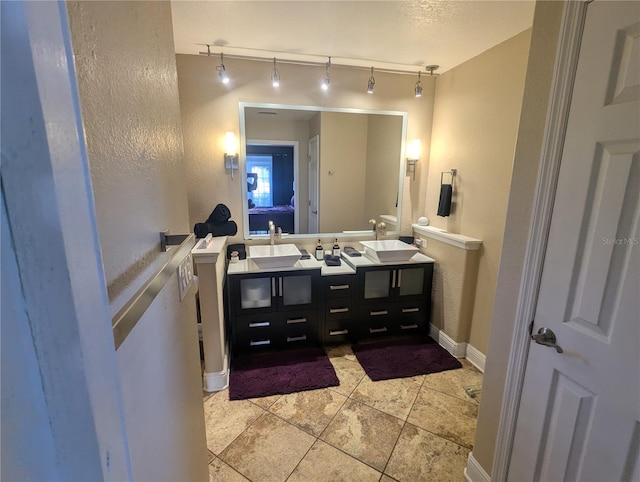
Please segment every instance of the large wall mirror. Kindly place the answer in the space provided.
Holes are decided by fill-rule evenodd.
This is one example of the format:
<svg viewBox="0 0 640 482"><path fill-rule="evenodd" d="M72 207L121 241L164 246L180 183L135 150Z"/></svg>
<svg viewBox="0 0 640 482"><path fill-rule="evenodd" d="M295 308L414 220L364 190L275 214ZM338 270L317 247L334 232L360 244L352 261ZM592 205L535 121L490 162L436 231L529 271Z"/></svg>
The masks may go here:
<svg viewBox="0 0 640 482"><path fill-rule="evenodd" d="M242 179L246 186L243 190L243 222L245 239L259 238L268 235L268 221L272 221L286 233L301 237L321 235L349 236L371 230L369 219L401 219L402 189L407 112L365 110L250 103L240 103L240 131ZM390 232L395 231L397 225L389 224Z"/></svg>

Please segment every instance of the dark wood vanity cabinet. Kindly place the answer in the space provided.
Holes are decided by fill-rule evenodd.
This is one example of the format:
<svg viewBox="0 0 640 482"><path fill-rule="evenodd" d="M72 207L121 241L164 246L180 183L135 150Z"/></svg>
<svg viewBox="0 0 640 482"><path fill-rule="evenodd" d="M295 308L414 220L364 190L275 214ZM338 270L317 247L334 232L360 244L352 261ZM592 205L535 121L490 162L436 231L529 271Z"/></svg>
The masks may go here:
<svg viewBox="0 0 640 482"><path fill-rule="evenodd" d="M320 269L307 270L285 271L255 274L235 274L227 277L227 293L229 324L231 339L231 349L233 353L252 351L268 348L286 348L318 343L318 316L320 276Z"/></svg>
<svg viewBox="0 0 640 482"><path fill-rule="evenodd" d="M323 300L319 313L321 320L321 340L323 344L347 343L351 341L353 328L352 323L355 317L355 308L353 300L356 284L356 274L348 274L346 275L335 275L322 277L322 290Z"/></svg>
<svg viewBox="0 0 640 482"><path fill-rule="evenodd" d="M353 328L355 337L360 338L406 334L414 332L428 332L429 325L433 268L433 262L422 264L408 264L388 266L375 266L358 268L356 297L358 301L358 309Z"/></svg>

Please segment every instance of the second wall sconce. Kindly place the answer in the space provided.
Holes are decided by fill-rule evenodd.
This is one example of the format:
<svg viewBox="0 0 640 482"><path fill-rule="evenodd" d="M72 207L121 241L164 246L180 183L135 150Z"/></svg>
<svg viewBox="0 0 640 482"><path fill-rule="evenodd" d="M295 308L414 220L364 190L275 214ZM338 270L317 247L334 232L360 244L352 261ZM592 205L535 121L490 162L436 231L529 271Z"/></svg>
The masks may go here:
<svg viewBox="0 0 640 482"><path fill-rule="evenodd" d="M238 143L233 132L230 131L225 134L224 146L225 148L224 161L225 169L231 169L231 179L234 179L234 170L239 170L239 156L237 152Z"/></svg>
<svg viewBox="0 0 640 482"><path fill-rule="evenodd" d="M416 165L418 161L420 156L421 144L419 139L414 139L407 147L406 152L407 174L412 173L413 175L413 180L415 180Z"/></svg>

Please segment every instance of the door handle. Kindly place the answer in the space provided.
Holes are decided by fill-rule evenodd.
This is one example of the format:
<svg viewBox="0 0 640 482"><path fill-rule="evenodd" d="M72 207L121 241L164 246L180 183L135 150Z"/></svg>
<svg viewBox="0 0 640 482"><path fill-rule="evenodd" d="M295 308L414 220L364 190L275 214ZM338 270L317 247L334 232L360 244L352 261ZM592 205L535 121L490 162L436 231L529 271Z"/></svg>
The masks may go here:
<svg viewBox="0 0 640 482"><path fill-rule="evenodd" d="M563 353L563 349L556 343L556 337L554 332L550 329L546 327L543 327L539 329L537 334L532 334L531 337L532 340L541 345L549 346L555 348L558 353Z"/></svg>

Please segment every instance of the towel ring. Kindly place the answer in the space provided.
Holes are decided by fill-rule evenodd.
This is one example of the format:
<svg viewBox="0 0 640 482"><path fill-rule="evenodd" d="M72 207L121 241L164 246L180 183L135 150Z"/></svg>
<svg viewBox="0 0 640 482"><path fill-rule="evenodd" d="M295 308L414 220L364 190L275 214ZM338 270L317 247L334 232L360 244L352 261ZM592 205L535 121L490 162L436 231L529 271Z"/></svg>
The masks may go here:
<svg viewBox="0 0 640 482"><path fill-rule="evenodd" d="M445 171L441 172L441 185L445 184L444 183L443 180L443 176L446 174L450 174L452 178L451 179L451 184L453 184L453 180L455 177L457 173L457 169L452 169L449 171Z"/></svg>

